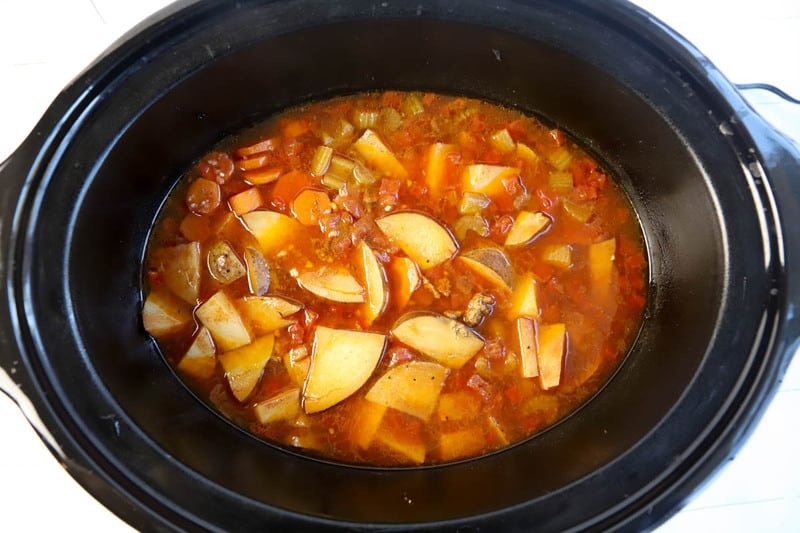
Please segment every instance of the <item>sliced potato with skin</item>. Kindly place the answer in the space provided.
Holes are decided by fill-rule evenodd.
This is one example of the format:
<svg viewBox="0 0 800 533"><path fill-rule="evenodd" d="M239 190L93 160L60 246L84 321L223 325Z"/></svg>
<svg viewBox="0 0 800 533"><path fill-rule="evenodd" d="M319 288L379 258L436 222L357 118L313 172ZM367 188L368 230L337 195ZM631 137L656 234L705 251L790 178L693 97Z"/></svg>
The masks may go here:
<svg viewBox="0 0 800 533"><path fill-rule="evenodd" d="M188 324L192 318L191 308L186 303L165 290L152 290L148 295L145 301L142 312L143 324L146 331L155 337L159 337L178 331Z"/></svg>
<svg viewBox="0 0 800 533"><path fill-rule="evenodd" d="M352 274L345 270L336 269L329 267L322 267L321 269L300 274L297 278L298 284L304 289L321 298L342 303L363 303L365 299L365 291Z"/></svg>
<svg viewBox="0 0 800 533"><path fill-rule="evenodd" d="M189 243L163 248L154 251L151 257L151 267L156 269L162 277L165 285L175 294L185 301L193 305L197 303L199 294L201 259L199 242L191 242Z"/></svg>
<svg viewBox="0 0 800 533"><path fill-rule="evenodd" d="M589 246L589 260L590 272L592 283L592 293L597 299L607 300L610 292L616 248L616 242L615 237Z"/></svg>
<svg viewBox="0 0 800 533"><path fill-rule="evenodd" d="M240 215L245 227L256 239L263 253L268 254L276 252L297 236L302 229L300 223L288 216L277 212L266 210L259 210Z"/></svg>
<svg viewBox="0 0 800 533"><path fill-rule="evenodd" d="M209 379L213 374L217 363L215 346L209 330L205 327L201 327L195 336L186 353L177 366L178 370L188 375L202 379Z"/></svg>
<svg viewBox="0 0 800 533"><path fill-rule="evenodd" d="M311 359L308 354L307 349L303 346L292 349L286 352L282 357L284 365L292 383L299 387L303 387L309 371Z"/></svg>
<svg viewBox="0 0 800 533"><path fill-rule="evenodd" d="M239 306L243 311L247 321L253 330L261 334L269 333L288 326L296 321L285 319L301 310L303 306L299 303L282 297L274 296L247 296L237 301Z"/></svg>
<svg viewBox="0 0 800 533"><path fill-rule="evenodd" d="M451 258L458 250L457 244L449 230L432 218L424 214L410 211L394 213L376 220L377 225L390 241L400 247L407 256L416 262L423 271L438 265Z"/></svg>
<svg viewBox="0 0 800 533"><path fill-rule="evenodd" d="M394 256L390 261L390 270L392 285L392 289L391 296L398 309L402 310L407 306L412 294L420 287L422 282L419 270L415 262L406 257L400 257Z"/></svg>
<svg viewBox="0 0 800 533"><path fill-rule="evenodd" d="M537 283L532 273L526 273L516 283L511 296L508 315L510 319L515 319L519 317L527 317L535 319L540 316L540 310L538 302L538 292Z"/></svg>
<svg viewBox="0 0 800 533"><path fill-rule="evenodd" d="M257 296L262 296L266 295L269 289L271 281L271 273L269 264L266 259L260 251L251 247L246 247L244 255L250 292Z"/></svg>
<svg viewBox="0 0 800 533"><path fill-rule="evenodd" d="M223 291L218 291L196 309L196 315L202 324L208 328L219 348L224 351L229 351L248 344L252 341L251 335L245 326L239 313L233 303Z"/></svg>
<svg viewBox="0 0 800 533"><path fill-rule="evenodd" d="M474 164L466 167L462 174L462 188L463 192L481 193L493 198L506 194L506 189L504 183L505 179L518 177L520 172L520 168L494 165L480 164Z"/></svg>
<svg viewBox="0 0 800 533"><path fill-rule="evenodd" d="M484 340L470 328L458 321L433 313L414 313L400 318L391 331L392 335L401 342L417 350L427 356L450 368L459 368L480 351L484 344Z"/></svg>
<svg viewBox="0 0 800 533"><path fill-rule="evenodd" d="M466 266L476 274L499 288L507 290L512 290L514 274L512 266L505 253L501 249L488 247L471 250L460 255L458 259Z"/></svg>
<svg viewBox="0 0 800 533"><path fill-rule="evenodd" d="M303 409L308 414L323 411L349 397L365 384L375 369L385 349L386 336L376 333L335 329L319 326L315 329L315 335L310 366L303 391Z"/></svg>
<svg viewBox="0 0 800 533"><path fill-rule="evenodd" d="M551 220L545 213L541 212L520 211L505 239L505 246L521 246L527 244L540 234L551 224Z"/></svg>
<svg viewBox="0 0 800 533"><path fill-rule="evenodd" d="M267 362L271 357L274 345L274 334L269 334L259 338L247 345L220 355L218 359L225 372L225 376L235 398L240 402L245 401L251 394L260 380Z"/></svg>
<svg viewBox="0 0 800 533"><path fill-rule="evenodd" d="M217 241L210 246L207 255L207 267L210 274L215 280L222 284L229 284L244 276L246 272L245 267L229 243L222 241Z"/></svg>
<svg viewBox="0 0 800 533"><path fill-rule="evenodd" d="M259 402L253 407L253 411L256 417L261 424L268 424L279 421L288 420L293 420L300 412L300 388L293 388L288 390L281 392L266 400Z"/></svg>
<svg viewBox="0 0 800 533"><path fill-rule="evenodd" d="M520 353L522 376L526 378L538 377L539 373L535 333L535 323L529 318L525 317L521 317L516 320L516 327Z"/></svg>
<svg viewBox="0 0 800 533"><path fill-rule="evenodd" d="M405 413L427 421L435 410L442 388L450 372L449 369L437 363L422 361L411 361L404 364L392 367L374 383L365 396L367 400Z"/></svg>
<svg viewBox="0 0 800 533"><path fill-rule="evenodd" d="M541 325L538 330L537 342L538 340L537 358L539 369L540 386L545 390L553 388L560 384L564 354L566 343L566 331L565 324L561 323L547 325Z"/></svg>
<svg viewBox="0 0 800 533"><path fill-rule="evenodd" d="M388 299L388 294L386 276L384 269L370 247L362 240L357 247L357 254L359 266L359 270L363 273L366 289L366 299L364 313L364 318L367 325L372 324L385 310Z"/></svg>
<svg viewBox="0 0 800 533"><path fill-rule="evenodd" d="M353 147L367 163L387 175L392 177L404 179L408 177L408 173L400 162L374 131L366 129L362 136L353 143Z"/></svg>

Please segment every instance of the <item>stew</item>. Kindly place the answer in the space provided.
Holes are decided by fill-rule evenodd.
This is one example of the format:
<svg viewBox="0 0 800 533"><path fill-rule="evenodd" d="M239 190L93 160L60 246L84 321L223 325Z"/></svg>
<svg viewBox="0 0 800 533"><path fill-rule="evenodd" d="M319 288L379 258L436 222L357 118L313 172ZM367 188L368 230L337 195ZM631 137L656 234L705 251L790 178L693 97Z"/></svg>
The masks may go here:
<svg viewBox="0 0 800 533"><path fill-rule="evenodd" d="M646 295L647 265L639 223L626 197L601 166L560 132L518 112L473 99L426 93L385 92L354 95L298 107L223 141L185 173L160 215L150 239L145 266L143 324L180 375L219 412L261 438L340 462L385 466L439 463L481 455L533 435L575 410L601 387L627 352L639 329Z"/></svg>

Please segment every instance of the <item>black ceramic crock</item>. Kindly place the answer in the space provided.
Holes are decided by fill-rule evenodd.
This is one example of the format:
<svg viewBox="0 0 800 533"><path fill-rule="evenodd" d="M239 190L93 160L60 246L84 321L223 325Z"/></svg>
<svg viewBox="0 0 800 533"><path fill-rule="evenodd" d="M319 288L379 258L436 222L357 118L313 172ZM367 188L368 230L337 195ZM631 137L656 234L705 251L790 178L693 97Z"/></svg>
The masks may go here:
<svg viewBox="0 0 800 533"><path fill-rule="evenodd" d="M3 283L0 310L0 379L56 456L79 482L117 514L139 529L302 530L331 527L377 530L488 530L649 529L666 519L743 441L774 392L798 340L800 175L797 148L764 124L723 76L687 42L639 9L622 2L481 0L398 2L303 0L182 3L163 11L122 39L60 95L22 146L0 168L0 248ZM489 456L444 466L389 470L338 465L295 455L259 441L217 416L181 385L141 327L140 263L151 222L183 169L225 135L287 106L344 93L385 88L430 90L475 96L521 109L561 128L611 167L638 211L650 255L650 291L642 331L626 360L604 389L574 414L541 435Z"/></svg>

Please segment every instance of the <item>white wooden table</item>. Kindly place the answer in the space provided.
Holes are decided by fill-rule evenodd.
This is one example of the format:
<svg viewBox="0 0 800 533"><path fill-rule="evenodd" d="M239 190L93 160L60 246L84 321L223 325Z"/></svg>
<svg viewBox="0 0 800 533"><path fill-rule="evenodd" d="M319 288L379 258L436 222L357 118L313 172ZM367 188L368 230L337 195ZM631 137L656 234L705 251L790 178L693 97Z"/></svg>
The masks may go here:
<svg viewBox="0 0 800 533"><path fill-rule="evenodd" d="M58 92L107 46L140 20L166 4L168 0L0 0L0 161L20 143ZM736 458L698 492L691 502L658 531L662 532L709 531L743 532L800 531L800 361L795 359L766 414ZM800 94L800 0L639 0L635 1L687 37L734 82L764 82L774 84L798 98ZM0 394L0 530L9 532L42 531L47 529L118 532L131 529L92 498L60 467L10 400ZM800 106L789 105L768 93L750 92L748 98L766 118L800 143Z"/></svg>

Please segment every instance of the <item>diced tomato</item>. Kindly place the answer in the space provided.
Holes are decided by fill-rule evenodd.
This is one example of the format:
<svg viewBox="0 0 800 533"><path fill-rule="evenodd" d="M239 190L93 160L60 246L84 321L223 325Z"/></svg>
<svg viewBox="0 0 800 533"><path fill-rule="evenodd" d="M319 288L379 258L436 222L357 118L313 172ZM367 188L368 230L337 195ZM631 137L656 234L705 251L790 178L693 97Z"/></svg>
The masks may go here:
<svg viewBox="0 0 800 533"><path fill-rule="evenodd" d="M536 189L535 194L539 201L540 208L545 211L549 212L553 209L554 205L554 201L541 189Z"/></svg>
<svg viewBox="0 0 800 533"><path fill-rule="evenodd" d="M504 241L506 235L511 228L515 220L509 215L503 215L494 222L490 228L490 235L492 239L498 242Z"/></svg>
<svg viewBox="0 0 800 533"><path fill-rule="evenodd" d="M400 364L413 360L414 357L412 352L409 349L402 346L394 346L388 350L386 354L390 361L390 366L394 366Z"/></svg>
<svg viewBox="0 0 800 533"><path fill-rule="evenodd" d="M551 129L548 133L555 145L559 147L565 144L566 140L564 134L558 129Z"/></svg>
<svg viewBox="0 0 800 533"><path fill-rule="evenodd" d="M489 164L496 164L500 163L503 159L503 154L493 149L488 149L484 154L482 158L482 162Z"/></svg>
<svg viewBox="0 0 800 533"><path fill-rule="evenodd" d="M402 182L398 180L387 178L382 178L380 184L378 195L378 203L384 210L394 207L397 203L400 189L402 185Z"/></svg>
<svg viewBox="0 0 800 533"><path fill-rule="evenodd" d="M505 390L504 393L505 397L509 400L511 404L515 406L521 403L523 398L523 394L518 385L513 385Z"/></svg>

